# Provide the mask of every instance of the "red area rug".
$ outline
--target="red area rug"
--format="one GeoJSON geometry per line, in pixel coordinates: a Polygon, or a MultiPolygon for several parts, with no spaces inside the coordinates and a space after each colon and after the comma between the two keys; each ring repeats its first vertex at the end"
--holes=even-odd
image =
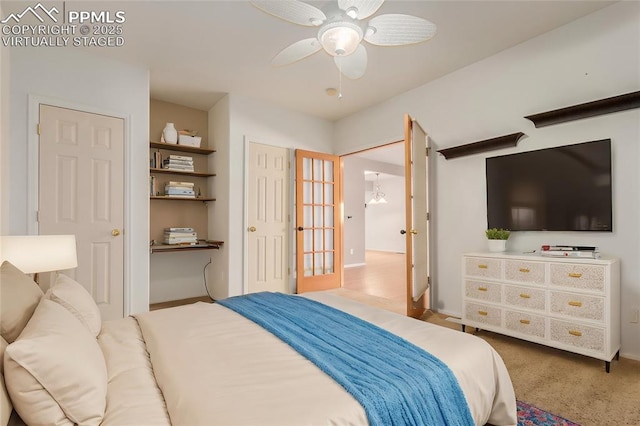
{"type": "Polygon", "coordinates": [[[529,404],[517,400],[517,406],[518,426],[581,426],[576,423],[570,421],[566,419],[555,415],[529,404]]]}

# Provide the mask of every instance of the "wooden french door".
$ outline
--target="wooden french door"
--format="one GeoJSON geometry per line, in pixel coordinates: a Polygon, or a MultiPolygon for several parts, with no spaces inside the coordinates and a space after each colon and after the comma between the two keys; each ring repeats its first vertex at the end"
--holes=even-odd
{"type": "Polygon", "coordinates": [[[40,104],[39,133],[39,196],[38,227],[40,235],[57,234],[76,234],[78,266],[75,270],[68,271],[69,275],[85,287],[95,299],[104,320],[122,318],[124,313],[124,244],[122,235],[124,220],[124,119],[40,104]]]}
{"type": "Polygon", "coordinates": [[[297,293],[338,288],[342,283],[342,226],[341,203],[341,161],[338,156],[301,150],[296,150],[296,261],[297,293]]]}
{"type": "Polygon", "coordinates": [[[407,289],[407,315],[415,318],[420,317],[428,306],[429,271],[428,182],[428,164],[427,160],[428,150],[428,140],[426,132],[409,115],[405,115],[404,123],[405,129],[405,167],[406,215],[406,259],[407,289]]]}

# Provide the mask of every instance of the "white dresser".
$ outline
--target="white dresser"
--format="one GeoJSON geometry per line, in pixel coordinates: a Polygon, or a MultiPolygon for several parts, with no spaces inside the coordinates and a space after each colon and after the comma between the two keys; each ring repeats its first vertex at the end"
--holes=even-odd
{"type": "Polygon", "coordinates": [[[505,252],[501,253],[468,253],[463,256],[463,300],[462,327],[463,331],[467,325],[604,360],[607,373],[610,368],[610,361],[617,356],[620,348],[620,263],[618,259],[603,257],[596,259],[544,257],[540,256],[505,252]]]}

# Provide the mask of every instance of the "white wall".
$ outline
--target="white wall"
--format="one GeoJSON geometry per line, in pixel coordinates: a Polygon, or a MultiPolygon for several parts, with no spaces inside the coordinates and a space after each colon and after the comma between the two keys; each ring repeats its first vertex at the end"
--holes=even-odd
{"type": "MultiPolygon", "coordinates": [[[[214,145],[217,150],[214,170],[222,179],[216,177],[214,188],[217,199],[214,209],[210,213],[212,237],[219,238],[225,242],[223,249],[213,255],[214,264],[213,269],[220,264],[220,269],[211,271],[212,280],[211,287],[215,299],[242,294],[244,275],[244,244],[246,228],[244,213],[245,181],[245,138],[256,142],[274,146],[324,152],[331,152],[333,124],[330,122],[240,96],[231,94],[210,110],[210,122],[225,126],[228,119],[228,140],[217,140],[225,134],[217,135],[215,127],[208,133],[213,137],[214,145]],[[229,111],[224,111],[227,104],[229,111]]],[[[293,166],[291,175],[295,175],[293,166]]]]}
{"type": "MultiPolygon", "coordinates": [[[[371,181],[365,181],[364,171],[374,171],[390,175],[404,176],[404,167],[388,163],[371,160],[354,155],[343,156],[343,200],[344,222],[343,231],[344,253],[344,266],[365,264],[365,251],[370,247],[365,247],[366,234],[365,223],[371,209],[365,209],[365,203],[370,200],[373,185],[371,181]]],[[[404,226],[404,185],[402,191],[402,204],[399,208],[393,203],[393,210],[383,209],[377,211],[387,211],[392,212],[393,217],[402,216],[401,222],[395,221],[383,223],[385,234],[393,229],[397,232],[404,226]]],[[[396,251],[395,247],[388,246],[384,244],[374,244],[383,248],[380,250],[396,251]]],[[[394,241],[389,243],[393,245],[394,241]]]]}
{"type": "MultiPolygon", "coordinates": [[[[387,203],[383,204],[368,204],[365,210],[365,246],[366,250],[372,250],[399,253],[406,253],[406,243],[405,236],[400,234],[400,230],[405,228],[406,221],[405,212],[405,180],[404,176],[387,176],[386,174],[384,179],[380,178],[380,185],[382,192],[384,192],[387,203]]],[[[371,190],[364,193],[363,198],[368,202],[371,198],[371,190]]]]}
{"type": "Polygon", "coordinates": [[[34,129],[28,129],[28,96],[35,95],[95,110],[107,111],[127,118],[128,132],[125,136],[125,253],[125,286],[131,286],[130,294],[125,294],[125,312],[130,313],[148,311],[149,289],[148,231],[149,226],[148,177],[149,78],[147,70],[115,62],[73,49],[49,48],[18,48],[11,51],[10,108],[10,127],[9,155],[8,186],[3,184],[3,206],[6,198],[10,199],[8,224],[3,233],[18,235],[27,233],[32,224],[28,223],[28,183],[27,168],[28,150],[27,145],[28,137],[34,129]]]}
{"type": "Polygon", "coordinates": [[[435,150],[521,131],[528,135],[514,148],[448,160],[439,155],[433,162],[436,184],[432,216],[436,249],[436,259],[432,307],[442,312],[459,315],[461,310],[461,276],[460,259],[463,252],[487,249],[483,232],[486,227],[486,195],[484,173],[484,160],[487,156],[507,154],[606,138],[613,139],[614,233],[542,232],[517,232],[509,241],[510,249],[520,251],[537,249],[543,244],[579,244],[600,246],[602,252],[622,258],[622,355],[640,359],[640,325],[629,323],[632,312],[640,306],[640,221],[637,216],[640,205],[640,125],[640,109],[632,110],[536,129],[524,116],[553,109],[640,90],[640,2],[620,2],[588,16],[460,70],[340,121],[336,125],[334,146],[338,153],[345,153],[402,137],[402,116],[409,112],[429,133],[435,150]]]}
{"type": "MultiPolygon", "coordinates": [[[[10,119],[9,115],[10,107],[10,49],[0,43],[0,235],[7,235],[9,232],[9,193],[8,189],[10,184],[9,179],[9,129],[10,119]]],[[[0,16],[4,16],[2,10],[2,6],[0,3],[0,16]]]]}

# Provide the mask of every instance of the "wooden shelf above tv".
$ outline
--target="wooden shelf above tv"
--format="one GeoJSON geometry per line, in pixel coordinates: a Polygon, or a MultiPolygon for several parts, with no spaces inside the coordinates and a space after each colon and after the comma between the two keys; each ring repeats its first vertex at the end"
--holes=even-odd
{"type": "Polygon", "coordinates": [[[470,155],[482,152],[509,147],[516,146],[521,137],[526,136],[523,132],[520,132],[512,134],[506,135],[490,139],[484,140],[449,148],[438,150],[446,159],[450,159],[467,155],[470,155]]]}
{"type": "Polygon", "coordinates": [[[527,116],[525,118],[533,122],[536,128],[586,118],[627,110],[640,107],[640,91],[630,93],[567,107],[527,116]]]}

